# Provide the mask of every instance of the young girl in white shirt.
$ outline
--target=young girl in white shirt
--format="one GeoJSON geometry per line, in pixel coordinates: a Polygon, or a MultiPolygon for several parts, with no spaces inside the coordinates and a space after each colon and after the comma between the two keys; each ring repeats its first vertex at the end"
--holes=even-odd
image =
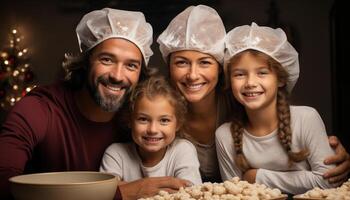
{"type": "Polygon", "coordinates": [[[226,35],[225,73],[227,85],[231,91],[237,104],[233,120],[220,126],[216,132],[216,143],[221,175],[224,180],[237,176],[252,183],[261,183],[273,188],[280,188],[284,193],[299,194],[315,187],[328,188],[333,186],[323,179],[322,174],[333,166],[324,164],[323,160],[334,153],[329,145],[324,124],[316,109],[305,106],[289,106],[288,97],[299,76],[299,69],[298,54],[288,41],[283,30],[260,26],[252,22],[252,26],[246,25],[235,28],[226,35]]]}
{"type": "Polygon", "coordinates": [[[133,181],[147,177],[152,177],[171,176],[187,180],[192,184],[198,184],[202,183],[199,171],[199,162],[197,156],[196,150],[192,143],[184,139],[177,138],[176,135],[181,133],[181,129],[185,119],[186,107],[185,101],[167,82],[163,77],[152,77],[137,86],[131,95],[130,106],[131,123],[130,121],[133,143],[115,143],[109,146],[105,152],[99,171],[109,172],[118,176],[123,181],[120,183],[133,181]]]}

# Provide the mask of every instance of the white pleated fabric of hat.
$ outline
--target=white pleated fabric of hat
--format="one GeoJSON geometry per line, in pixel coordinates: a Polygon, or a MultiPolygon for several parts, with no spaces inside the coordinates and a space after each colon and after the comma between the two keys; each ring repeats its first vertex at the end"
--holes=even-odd
{"type": "Polygon", "coordinates": [[[97,45],[106,40],[112,38],[120,38],[128,40],[136,45],[140,50],[143,56],[146,66],[150,58],[153,53],[151,49],[151,45],[153,41],[153,30],[151,25],[146,22],[144,14],[140,12],[120,10],[108,8],[105,8],[101,10],[97,10],[90,12],[83,16],[76,29],[80,50],[82,52],[88,51],[97,45]]]}
{"type": "Polygon", "coordinates": [[[237,27],[227,33],[225,41],[226,48],[225,57],[225,69],[231,58],[237,54],[248,49],[253,49],[264,53],[270,56],[281,64],[289,74],[289,79],[287,83],[287,89],[290,93],[297,82],[299,75],[299,67],[298,52],[294,48],[287,40],[286,34],[283,30],[279,28],[275,29],[269,27],[263,26],[259,26],[253,22],[250,26],[246,25],[237,27]]]}
{"type": "Polygon", "coordinates": [[[187,8],[179,14],[170,22],[168,26],[158,38],[157,41],[164,60],[167,62],[168,56],[173,52],[184,50],[194,50],[212,55],[220,64],[223,64],[224,52],[224,41],[226,33],[224,25],[219,15],[213,8],[203,5],[196,6],[191,6],[187,8]]]}

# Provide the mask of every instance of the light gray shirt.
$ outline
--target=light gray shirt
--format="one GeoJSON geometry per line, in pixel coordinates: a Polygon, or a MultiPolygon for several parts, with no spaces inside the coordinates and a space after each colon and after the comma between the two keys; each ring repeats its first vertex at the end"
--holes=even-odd
{"type": "Polygon", "coordinates": [[[196,150],[192,143],[185,139],[176,138],[167,148],[167,150],[162,160],[156,165],[152,167],[146,167],[142,165],[142,161],[137,152],[135,143],[114,143],[107,148],[104,154],[100,168],[100,171],[104,172],[108,172],[118,176],[124,181],[128,182],[147,177],[152,177],[171,176],[188,180],[194,184],[200,184],[202,183],[199,171],[199,162],[197,156],[196,150]]]}
{"type": "MultiPolygon", "coordinates": [[[[288,157],[278,138],[277,130],[265,136],[259,137],[254,136],[245,130],[243,136],[243,152],[249,163],[252,168],[258,169],[255,182],[267,185],[269,187],[281,189],[285,193],[300,194],[315,187],[326,188],[335,187],[322,178],[322,174],[327,170],[335,166],[323,164],[325,158],[334,154],[329,144],[324,124],[320,116],[316,110],[310,107],[302,106],[290,106],[291,118],[292,140],[291,148],[293,152],[297,152],[303,149],[308,149],[310,153],[306,160],[296,163],[289,167],[288,162],[288,157]]],[[[216,130],[216,146],[221,175],[223,180],[229,179],[235,176],[242,178],[242,173],[234,162],[235,151],[234,150],[234,142],[230,130],[231,123],[225,123],[216,130]]]]}

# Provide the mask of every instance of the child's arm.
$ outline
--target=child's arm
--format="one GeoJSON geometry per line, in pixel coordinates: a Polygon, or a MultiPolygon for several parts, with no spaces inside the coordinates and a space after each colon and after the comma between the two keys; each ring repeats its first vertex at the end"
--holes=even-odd
{"type": "Polygon", "coordinates": [[[174,148],[174,159],[171,159],[170,163],[170,167],[174,167],[174,177],[184,179],[190,181],[191,183],[195,185],[200,184],[202,183],[201,176],[199,170],[199,166],[200,166],[196,150],[193,144],[187,140],[183,139],[177,139],[174,148]]]}
{"type": "Polygon", "coordinates": [[[292,128],[293,132],[293,143],[292,147],[293,151],[297,151],[306,148],[311,152],[307,159],[308,163],[311,168],[308,172],[303,169],[299,171],[282,172],[263,169],[258,169],[256,177],[256,182],[265,184],[270,187],[277,187],[286,192],[294,194],[304,193],[306,191],[315,187],[326,188],[335,187],[322,177],[323,173],[334,166],[325,165],[323,161],[326,157],[335,154],[329,145],[325,128],[321,118],[315,109],[307,107],[301,107],[305,110],[296,110],[303,114],[291,113],[292,120],[294,120],[294,124],[292,128]],[[298,116],[297,120],[295,116],[298,116]]]}
{"type": "Polygon", "coordinates": [[[230,130],[230,123],[226,123],[222,125],[216,130],[216,149],[219,165],[221,177],[223,181],[230,179],[236,176],[242,178],[242,174],[238,167],[235,165],[233,157],[235,156],[233,140],[230,130]]]}

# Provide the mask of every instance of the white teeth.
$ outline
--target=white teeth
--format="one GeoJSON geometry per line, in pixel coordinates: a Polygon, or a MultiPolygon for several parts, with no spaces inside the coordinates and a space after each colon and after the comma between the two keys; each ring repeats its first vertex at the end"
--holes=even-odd
{"type": "Polygon", "coordinates": [[[113,87],[109,85],[106,86],[106,87],[111,90],[115,91],[119,91],[123,89],[120,87],[113,87]]]}
{"type": "Polygon", "coordinates": [[[153,142],[161,140],[163,138],[158,138],[148,137],[144,137],[145,140],[153,142]]]}
{"type": "Polygon", "coordinates": [[[253,97],[257,96],[261,94],[260,92],[255,92],[251,93],[244,93],[244,95],[249,97],[253,97]]]}
{"type": "Polygon", "coordinates": [[[194,84],[190,85],[186,85],[188,88],[193,89],[198,89],[204,84],[194,84]]]}

